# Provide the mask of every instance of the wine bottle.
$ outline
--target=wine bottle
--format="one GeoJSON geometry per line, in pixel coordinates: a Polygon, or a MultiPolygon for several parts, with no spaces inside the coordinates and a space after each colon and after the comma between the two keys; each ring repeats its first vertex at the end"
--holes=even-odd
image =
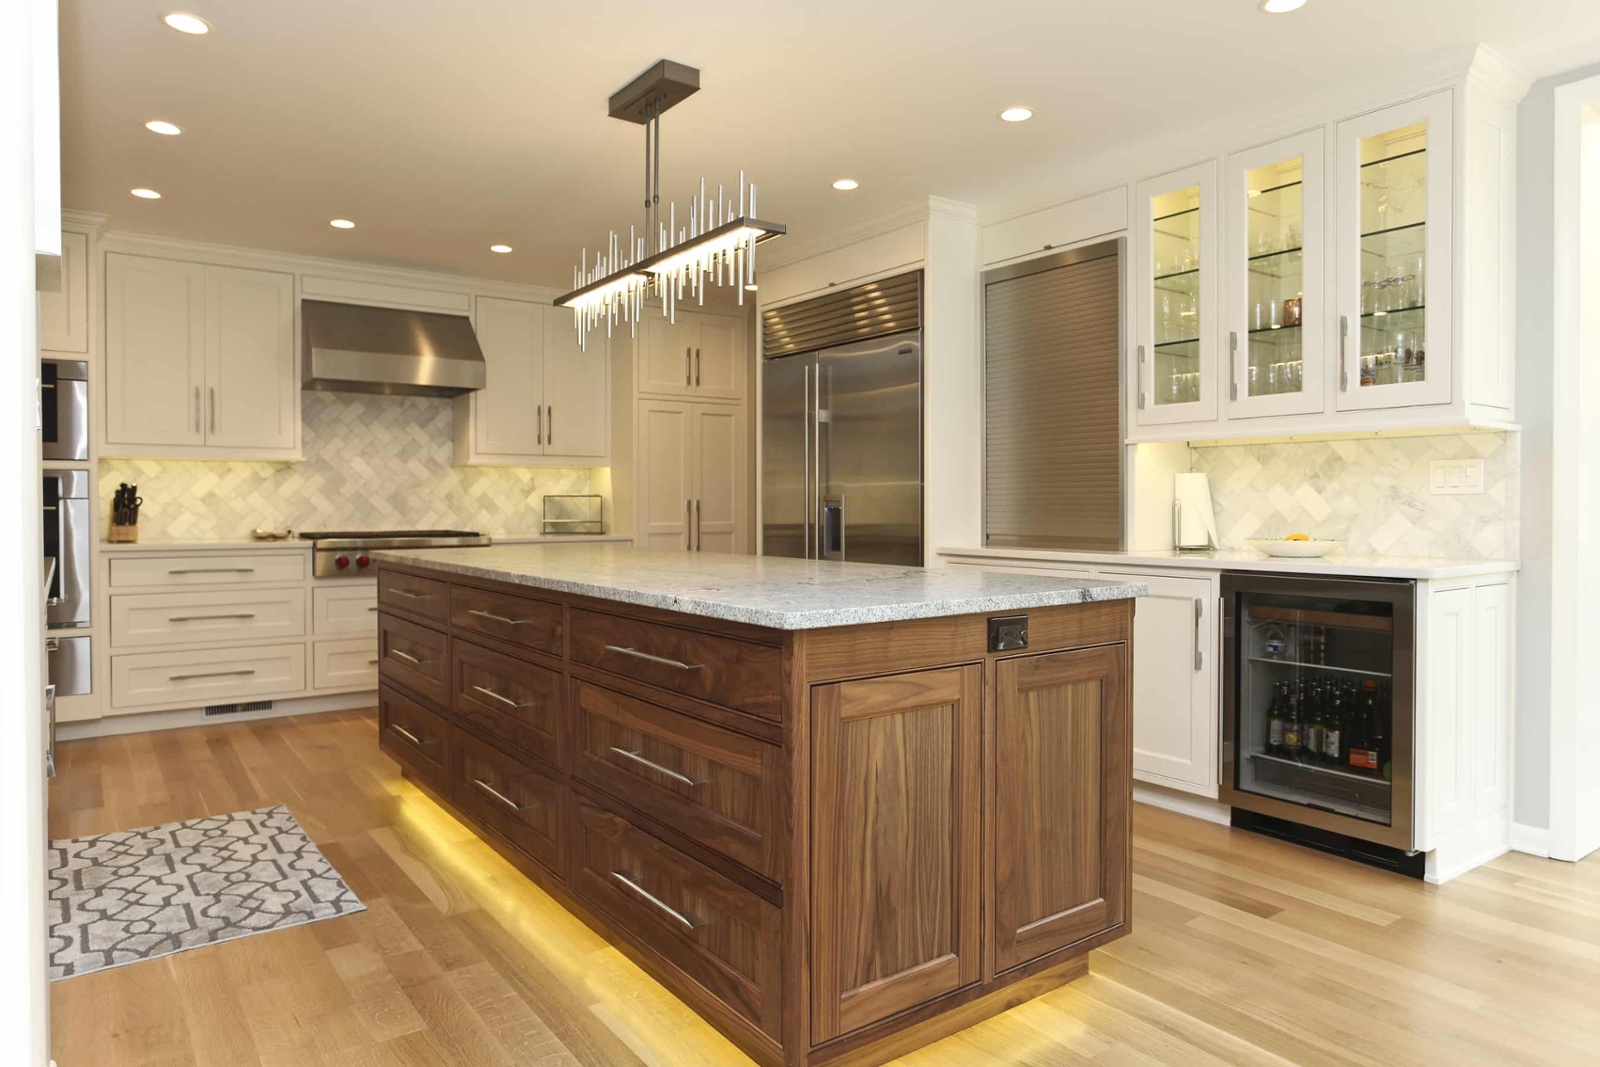
{"type": "Polygon", "coordinates": [[[1310,698],[1303,741],[1306,761],[1316,763],[1321,761],[1326,726],[1325,711],[1325,694],[1321,683],[1313,682],[1310,691],[1310,698]]]}
{"type": "Polygon", "coordinates": [[[1329,711],[1323,735],[1322,754],[1323,762],[1337,767],[1343,760],[1343,739],[1346,727],[1346,706],[1343,694],[1344,688],[1341,682],[1333,687],[1329,711]]]}
{"type": "Polygon", "coordinates": [[[1288,712],[1283,735],[1284,746],[1284,754],[1287,758],[1296,759],[1300,758],[1304,739],[1304,726],[1302,718],[1302,707],[1304,700],[1304,688],[1303,682],[1298,692],[1291,691],[1288,706],[1288,712]]]}
{"type": "Polygon", "coordinates": [[[1357,714],[1360,721],[1359,741],[1353,739],[1349,751],[1348,762],[1350,766],[1367,771],[1379,771],[1382,765],[1378,743],[1383,734],[1383,728],[1379,720],[1375,680],[1368,679],[1364,684],[1364,690],[1357,714]]]}
{"type": "Polygon", "coordinates": [[[1269,710],[1269,720],[1267,749],[1271,754],[1280,756],[1284,754],[1284,742],[1286,711],[1286,706],[1288,699],[1288,683],[1277,683],[1269,710]]]}

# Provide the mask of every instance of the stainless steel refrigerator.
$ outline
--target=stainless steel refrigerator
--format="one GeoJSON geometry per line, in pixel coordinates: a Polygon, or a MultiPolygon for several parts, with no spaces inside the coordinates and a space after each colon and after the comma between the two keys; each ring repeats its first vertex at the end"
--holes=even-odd
{"type": "MultiPolygon", "coordinates": [[[[764,555],[922,566],[922,348],[920,328],[771,357],[772,349],[792,346],[795,336],[828,336],[828,331],[804,333],[797,328],[787,332],[769,315],[764,323],[767,344],[762,383],[762,551],[764,555]]],[[[844,293],[829,298],[844,307],[873,304],[869,294],[844,293]]],[[[897,326],[916,321],[914,312],[884,321],[897,326]]],[[[913,284],[920,290],[920,275],[913,275],[913,284]]]]}

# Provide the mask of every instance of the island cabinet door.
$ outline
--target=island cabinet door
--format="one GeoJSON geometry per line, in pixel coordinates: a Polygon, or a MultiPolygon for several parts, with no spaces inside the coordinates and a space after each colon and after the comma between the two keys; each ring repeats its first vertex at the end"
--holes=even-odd
{"type": "Polygon", "coordinates": [[[1131,779],[1131,726],[1126,645],[1118,645],[1010,659],[997,663],[993,781],[995,790],[995,920],[996,972],[1002,972],[1115,926],[1125,920],[1128,863],[1131,779]]]}
{"type": "Polygon", "coordinates": [[[980,789],[983,667],[970,665],[816,687],[812,692],[812,889],[811,970],[813,1043],[828,1040],[977,981],[980,974],[980,789]]]}

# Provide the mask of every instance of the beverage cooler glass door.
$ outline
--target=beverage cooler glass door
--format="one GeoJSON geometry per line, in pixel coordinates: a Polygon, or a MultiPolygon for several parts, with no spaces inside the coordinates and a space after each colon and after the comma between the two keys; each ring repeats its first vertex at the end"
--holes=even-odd
{"type": "Polygon", "coordinates": [[[1415,585],[1408,581],[1317,579],[1238,574],[1223,576],[1224,698],[1221,781],[1223,801],[1231,806],[1401,849],[1412,849],[1414,633],[1415,585]]]}

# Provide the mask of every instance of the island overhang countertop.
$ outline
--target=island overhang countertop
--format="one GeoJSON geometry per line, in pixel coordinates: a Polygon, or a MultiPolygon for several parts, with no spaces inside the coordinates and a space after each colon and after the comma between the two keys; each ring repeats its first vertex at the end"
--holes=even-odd
{"type": "Polygon", "coordinates": [[[1140,597],[1147,591],[1140,583],[1085,580],[1043,575],[998,573],[966,568],[934,569],[772,557],[642,549],[612,544],[525,544],[453,549],[386,551],[373,554],[376,561],[788,631],[950,616],[1021,611],[1044,607],[1140,597]]]}

